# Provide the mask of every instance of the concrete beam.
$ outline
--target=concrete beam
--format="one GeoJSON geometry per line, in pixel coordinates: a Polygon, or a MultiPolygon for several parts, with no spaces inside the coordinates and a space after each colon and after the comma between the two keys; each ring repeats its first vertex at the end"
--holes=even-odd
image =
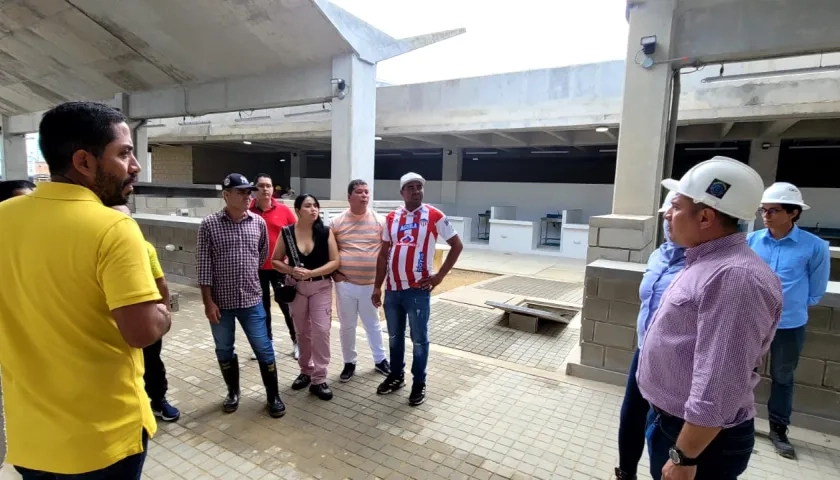
{"type": "MultiPolygon", "coordinates": [[[[688,63],[695,61],[706,63],[733,62],[840,51],[840,11],[835,0],[778,0],[770,2],[763,0],[686,0],[680,2],[674,22],[675,37],[671,47],[671,58],[688,57],[688,63]]],[[[651,2],[637,5],[638,9],[650,8],[651,2]]],[[[638,45],[638,39],[634,38],[629,41],[638,45]]]]}
{"type": "Polygon", "coordinates": [[[770,137],[780,137],[794,125],[799,122],[799,119],[785,119],[769,122],[762,131],[760,136],[765,138],[770,137]]]}
{"type": "Polygon", "coordinates": [[[128,116],[135,119],[146,119],[185,116],[195,116],[214,113],[304,105],[331,101],[334,96],[334,87],[331,83],[332,76],[332,64],[324,63],[307,67],[303,67],[283,72],[244,78],[239,78],[188,86],[132,94],[129,99],[129,107],[128,116]]]}
{"type": "Polygon", "coordinates": [[[514,143],[515,145],[520,146],[526,146],[530,143],[520,135],[517,135],[512,133],[508,133],[496,131],[493,131],[492,134],[499,136],[514,143]]]}
{"type": "Polygon", "coordinates": [[[556,139],[565,144],[571,144],[570,137],[568,136],[570,132],[562,135],[557,132],[548,130],[541,130],[541,132],[556,139]]]}
{"type": "Polygon", "coordinates": [[[402,39],[388,45],[378,48],[370,56],[372,61],[377,63],[409,52],[462,34],[467,32],[465,28],[448,30],[402,39]]]}
{"type": "Polygon", "coordinates": [[[721,124],[720,131],[720,137],[721,139],[725,139],[735,125],[735,122],[723,122],[725,123],[721,124]]]}

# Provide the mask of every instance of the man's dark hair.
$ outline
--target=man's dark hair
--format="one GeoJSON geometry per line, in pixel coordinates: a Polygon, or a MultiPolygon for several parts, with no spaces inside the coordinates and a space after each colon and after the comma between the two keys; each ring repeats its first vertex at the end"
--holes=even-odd
{"type": "Polygon", "coordinates": [[[126,121],[125,116],[119,111],[105,104],[94,102],[68,102],[57,106],[45,113],[39,125],[39,144],[42,154],[48,165],[51,174],[61,174],[67,172],[72,164],[72,157],[77,150],[86,150],[97,158],[102,156],[106,147],[116,138],[115,125],[126,121]]]}
{"type": "Polygon", "coordinates": [[[780,204],[782,208],[789,214],[795,214],[792,220],[793,223],[796,223],[799,219],[801,215],[802,211],[802,207],[800,205],[790,204],[780,204]]]}
{"type": "Polygon", "coordinates": [[[364,180],[360,179],[353,179],[348,185],[348,196],[352,195],[352,194],[357,187],[364,185],[369,185],[367,184],[369,183],[364,180]]]}
{"type": "Polygon", "coordinates": [[[13,197],[14,191],[21,189],[35,189],[36,185],[32,182],[27,180],[10,180],[6,181],[0,182],[0,202],[7,200],[13,197]]]}
{"type": "Polygon", "coordinates": [[[273,182],[271,175],[270,175],[267,173],[258,173],[255,177],[253,182],[255,186],[257,182],[258,182],[260,178],[267,178],[273,182]]]}

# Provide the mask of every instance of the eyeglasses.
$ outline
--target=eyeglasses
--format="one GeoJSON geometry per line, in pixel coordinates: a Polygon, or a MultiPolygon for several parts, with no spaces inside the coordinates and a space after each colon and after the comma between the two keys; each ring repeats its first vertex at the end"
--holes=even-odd
{"type": "Polygon", "coordinates": [[[758,213],[763,216],[772,216],[783,211],[783,209],[779,208],[763,208],[763,207],[758,209],[758,213]]]}

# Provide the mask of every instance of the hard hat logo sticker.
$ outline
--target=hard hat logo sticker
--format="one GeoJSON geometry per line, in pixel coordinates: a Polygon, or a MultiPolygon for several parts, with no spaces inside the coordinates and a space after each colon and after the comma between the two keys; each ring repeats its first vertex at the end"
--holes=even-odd
{"type": "Polygon", "coordinates": [[[709,185],[707,189],[706,188],[706,193],[718,199],[722,199],[728,191],[730,189],[731,185],[721,180],[715,178],[709,185]]]}

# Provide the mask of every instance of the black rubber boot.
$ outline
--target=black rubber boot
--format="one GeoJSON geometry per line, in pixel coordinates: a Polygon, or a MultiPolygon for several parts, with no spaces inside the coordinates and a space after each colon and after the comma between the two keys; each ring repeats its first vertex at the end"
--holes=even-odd
{"type": "Polygon", "coordinates": [[[636,480],[636,476],[635,474],[631,475],[624,472],[618,467],[616,467],[615,470],[615,480],[636,480]]]}
{"type": "Polygon", "coordinates": [[[259,362],[260,371],[264,385],[266,390],[269,415],[273,418],[279,418],[285,415],[286,408],[279,395],[278,381],[275,363],[268,364],[259,362]]]}
{"type": "Polygon", "coordinates": [[[240,373],[239,369],[238,356],[234,355],[232,360],[227,362],[219,362],[223,378],[228,388],[228,392],[223,402],[223,412],[228,413],[234,412],[238,409],[240,398],[240,373]]]}

